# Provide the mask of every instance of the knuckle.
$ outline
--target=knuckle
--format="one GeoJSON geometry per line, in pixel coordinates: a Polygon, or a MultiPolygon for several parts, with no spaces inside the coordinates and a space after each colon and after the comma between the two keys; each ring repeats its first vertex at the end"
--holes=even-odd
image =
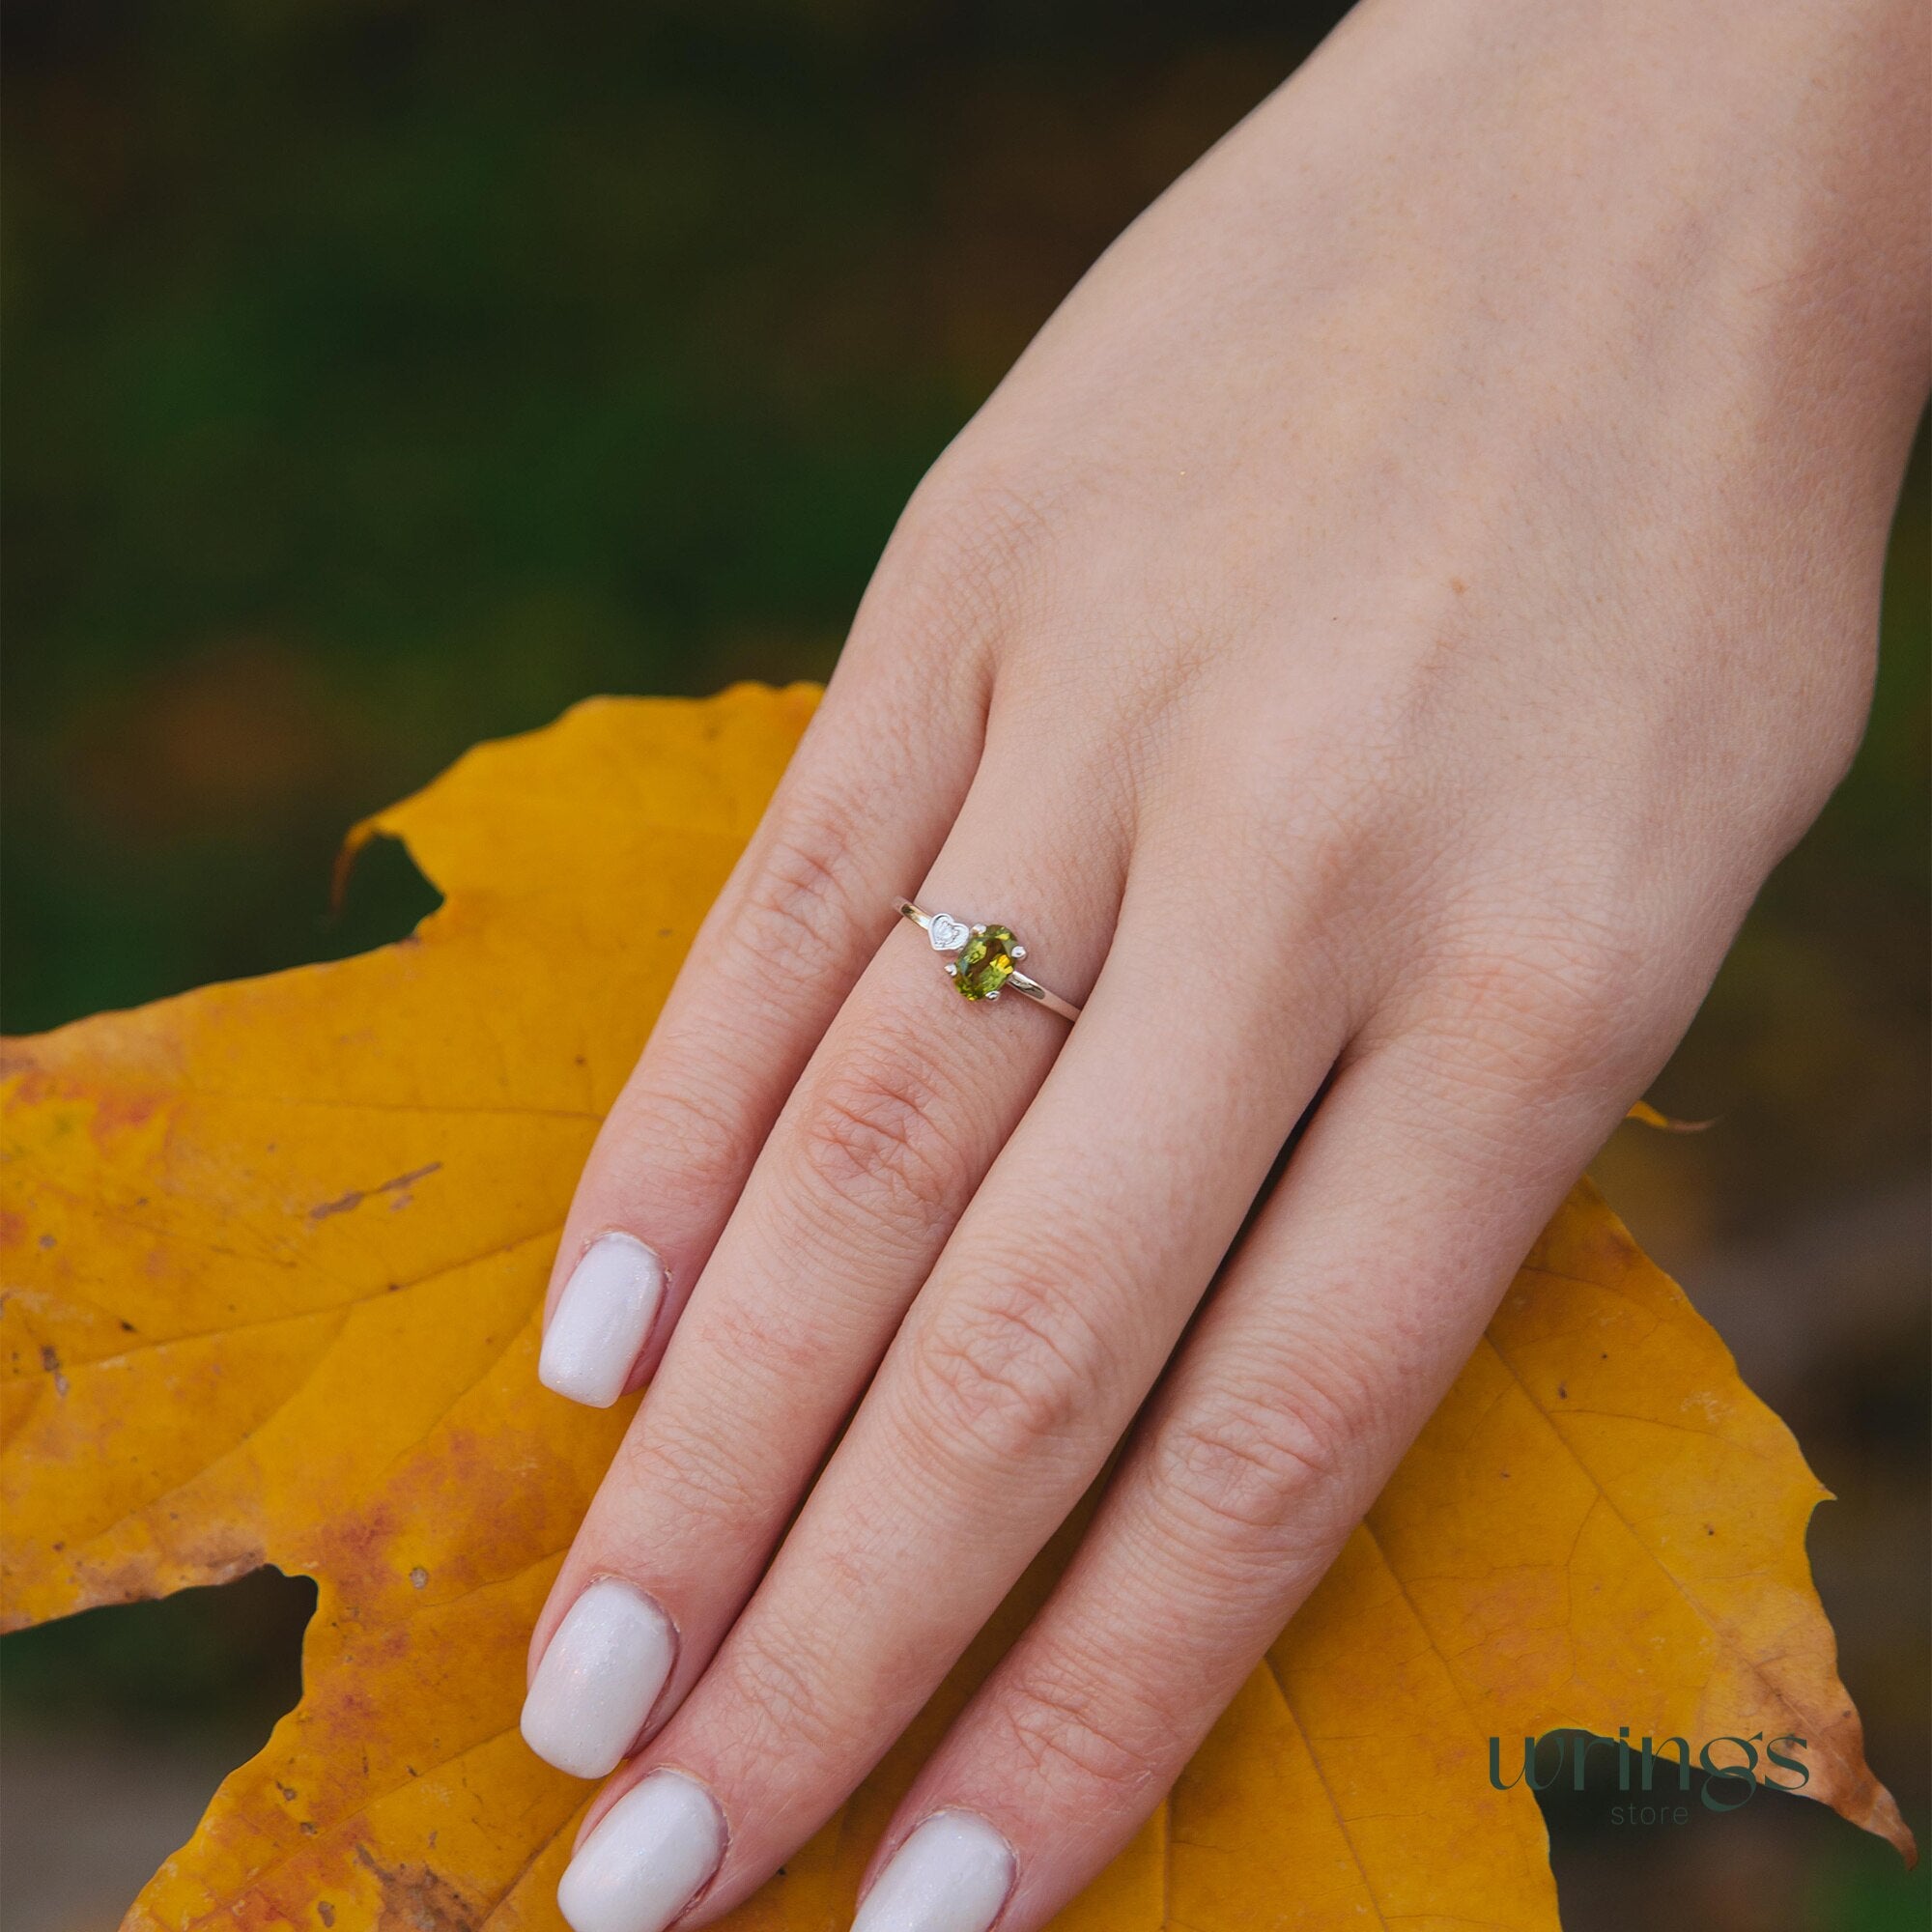
{"type": "Polygon", "coordinates": [[[624,1520],[699,1527],[714,1536],[721,1524],[744,1529],[763,1522],[772,1505],[753,1470],[734,1448],[732,1437],[720,1440],[720,1432],[704,1420],[659,1417],[636,1444],[612,1464],[611,1475],[625,1491],[624,1520]]]}
{"type": "Polygon", "coordinates": [[[837,1321],[827,1321],[825,1306],[816,1297],[791,1302],[755,1294],[736,1295],[727,1292],[698,1307],[694,1326],[711,1359],[713,1370],[741,1402],[763,1402],[776,1393],[796,1389],[799,1378],[819,1372],[836,1345],[837,1321]]]}
{"type": "Polygon", "coordinates": [[[712,1665],[724,1694],[705,1719],[723,1735],[732,1756],[786,1762],[828,1763],[843,1758],[852,1743],[839,1702],[805,1664],[815,1653],[812,1645],[746,1631],[732,1638],[726,1657],[712,1665]]]}
{"type": "Polygon", "coordinates": [[[947,613],[939,619],[956,631],[962,624],[990,633],[1028,601],[1060,517],[1055,493],[1038,474],[1020,484],[985,458],[952,454],[940,460],[920,483],[895,527],[882,568],[895,594],[947,613]]]}
{"type": "Polygon", "coordinates": [[[810,1183],[847,1209],[923,1232],[945,1224],[962,1184],[962,1159],[939,1123],[943,1098],[909,1054],[851,1055],[820,1080],[805,1099],[796,1151],[810,1183]]]}
{"type": "Polygon", "coordinates": [[[1436,1022],[1478,1073],[1541,1092],[1566,1091],[1599,1079],[1621,1079],[1652,1050],[1648,1016],[1665,1004],[1657,998],[1658,964],[1621,913],[1574,902],[1500,923],[1503,928],[1453,948],[1436,987],[1436,1022]]]}
{"type": "Polygon", "coordinates": [[[1554,1029],[1591,1026],[1614,1010],[1638,962],[1607,931],[1579,920],[1561,926],[1520,930],[1509,946],[1473,964],[1468,978],[1479,1004],[1488,1011],[1553,1024],[1554,1029]]]}
{"type": "Polygon", "coordinates": [[[1016,1751],[1032,1776],[1049,1784],[1071,1780],[1115,1795],[1133,1794],[1164,1776],[1169,1744],[1178,1731],[1153,1712],[1137,1714],[1114,1696],[1103,1697],[1087,1671],[1070,1667],[1055,1668],[1037,1662],[1005,1690],[998,1703],[999,1716],[1016,1751]]]}
{"type": "Polygon", "coordinates": [[[1286,1386],[1221,1388],[1165,1424],[1154,1435],[1151,1461],[1155,1488],[1191,1532],[1208,1531],[1219,1547],[1275,1556],[1291,1536],[1298,1540],[1327,1517],[1344,1485],[1347,1428],[1338,1402],[1286,1386]]]}
{"type": "Polygon", "coordinates": [[[694,1081],[675,1086],[656,1077],[627,1093],[624,1102],[623,1143],[627,1164],[662,1176],[672,1176],[679,1199],[698,1205],[728,1198],[737,1191],[746,1155],[744,1130],[724,1099],[708,1094],[694,1081]]]}
{"type": "Polygon", "coordinates": [[[855,924],[856,884],[849,876],[854,842],[848,834],[847,815],[833,799],[818,799],[806,806],[801,800],[773,814],[765,846],[748,880],[735,923],[738,955],[761,986],[786,980],[794,973],[814,975],[844,955],[855,924]]]}
{"type": "Polygon", "coordinates": [[[1080,1318],[1063,1283],[1044,1271],[1012,1269],[942,1306],[912,1355],[910,1378],[919,1432],[933,1453],[1005,1469],[1070,1434],[1102,1380],[1105,1355],[1095,1332],[1080,1318]]]}

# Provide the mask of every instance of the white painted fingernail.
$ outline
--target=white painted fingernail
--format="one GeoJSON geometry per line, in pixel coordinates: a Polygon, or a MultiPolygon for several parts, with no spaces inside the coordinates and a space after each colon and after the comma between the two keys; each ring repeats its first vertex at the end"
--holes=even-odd
{"type": "Polygon", "coordinates": [[[579,1849],[560,1880],[556,1903],[574,1932],[660,1932],[680,1914],[721,1864],[725,1845],[724,1824],[714,1801],[700,1784],[674,1772],[660,1771],[641,1781],[614,1804],[579,1849]]]}
{"type": "Polygon", "coordinates": [[[592,1582],[575,1601],[545,1650],[522,1709],[521,1729],[531,1749],[551,1764],[579,1777],[599,1778],[614,1769],[639,1733],[669,1674],[675,1655],[674,1632],[659,1605],[629,1584],[611,1577],[592,1582]]]}
{"type": "Polygon", "coordinates": [[[965,1811],[943,1811],[925,1820],[907,1837],[867,1894],[851,1932],[987,1932],[1000,1913],[1012,1887],[1017,1862],[1005,1837],[983,1819],[965,1811]]]}
{"type": "Polygon", "coordinates": [[[538,1376],[544,1385],[561,1395],[590,1406],[607,1407],[620,1396],[663,1298],[665,1269],[654,1252],[631,1236],[611,1232],[600,1236],[584,1251],[562,1291],[542,1345],[538,1376]]]}

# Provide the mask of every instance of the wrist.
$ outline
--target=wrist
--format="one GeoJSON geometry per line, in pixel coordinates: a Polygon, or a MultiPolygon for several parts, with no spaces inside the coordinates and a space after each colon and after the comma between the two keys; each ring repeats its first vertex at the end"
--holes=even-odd
{"type": "Polygon", "coordinates": [[[1495,314],[1572,344],[1579,378],[1598,356],[1627,356],[1655,370],[1664,390],[1701,361],[1691,388],[1700,395],[1731,390],[1754,446],[1772,437],[1783,458],[1817,465],[1838,492],[1852,479],[1873,524],[1886,524],[1932,373],[1932,234],[1921,179],[1932,99],[1932,57],[1914,0],[1755,0],[1734,5],[1631,0],[1608,6],[1547,0],[1453,0],[1429,8],[1368,0],[1273,103],[1289,181],[1306,181],[1322,144],[1347,154],[1355,179],[1439,258],[1460,258],[1495,314]]]}

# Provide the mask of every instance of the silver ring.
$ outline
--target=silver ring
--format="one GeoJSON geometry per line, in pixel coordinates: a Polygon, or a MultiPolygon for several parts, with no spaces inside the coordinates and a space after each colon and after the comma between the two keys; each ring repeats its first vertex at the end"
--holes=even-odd
{"type": "Polygon", "coordinates": [[[944,967],[956,991],[970,1001],[996,1001],[1009,988],[1069,1021],[1079,1018],[1080,1009],[1055,995],[1017,968],[1029,952],[1009,927],[996,923],[968,924],[945,913],[927,913],[910,901],[899,897],[894,903],[899,915],[924,931],[935,952],[959,954],[944,967]]]}

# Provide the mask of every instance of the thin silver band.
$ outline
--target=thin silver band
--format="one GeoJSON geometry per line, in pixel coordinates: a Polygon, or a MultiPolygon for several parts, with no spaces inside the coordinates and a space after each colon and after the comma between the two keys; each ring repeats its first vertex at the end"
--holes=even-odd
{"type": "MultiPolygon", "coordinates": [[[[905,898],[896,898],[893,901],[899,915],[924,931],[935,951],[944,953],[961,951],[978,929],[944,914],[929,914],[905,898]]],[[[1077,1020],[1080,1010],[1015,968],[1005,980],[1004,988],[1013,990],[1066,1020],[1077,1020]]],[[[1010,955],[1015,961],[1026,956],[1026,947],[1015,943],[1010,955]]]]}

